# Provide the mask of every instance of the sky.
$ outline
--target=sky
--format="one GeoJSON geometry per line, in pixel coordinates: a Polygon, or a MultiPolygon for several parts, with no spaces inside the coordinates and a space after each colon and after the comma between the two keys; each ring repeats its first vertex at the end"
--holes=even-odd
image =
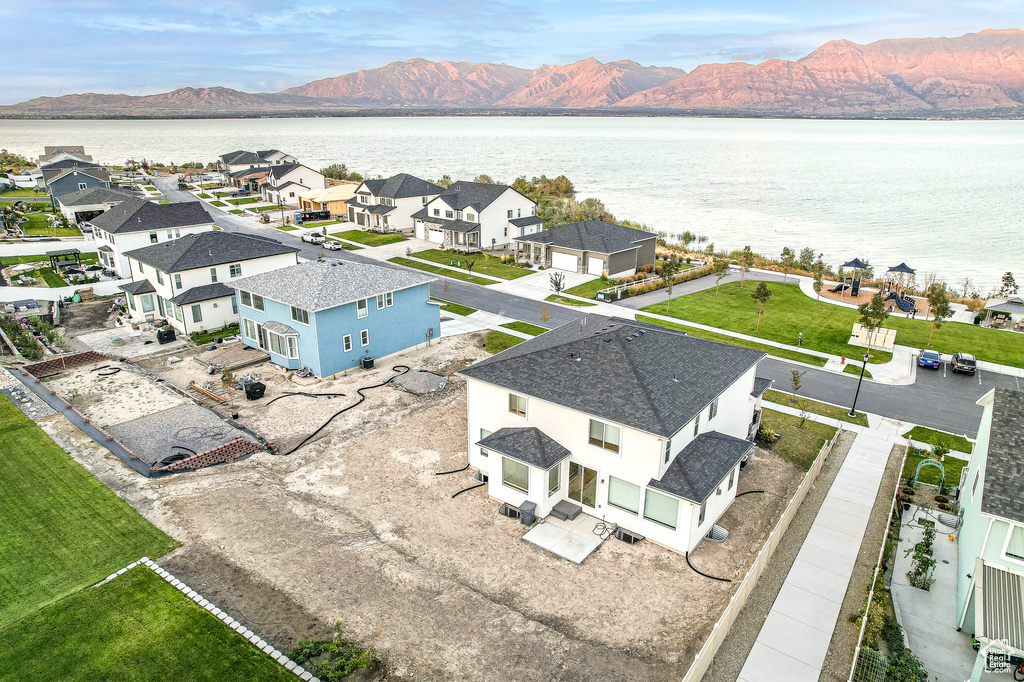
{"type": "Polygon", "coordinates": [[[418,57],[434,61],[502,62],[529,69],[544,64],[565,64],[593,56],[602,61],[629,59],[645,65],[670,66],[690,70],[702,63],[741,61],[755,64],[772,58],[798,59],[831,39],[847,39],[861,44],[888,38],[953,37],[988,28],[1023,28],[1024,0],[868,0],[859,2],[836,0],[673,2],[662,0],[345,0],[34,0],[0,2],[0,23],[6,36],[21,36],[0,58],[0,104],[11,104],[39,96],[93,92],[137,95],[167,92],[177,88],[222,86],[250,92],[275,92],[311,81],[418,57]]]}

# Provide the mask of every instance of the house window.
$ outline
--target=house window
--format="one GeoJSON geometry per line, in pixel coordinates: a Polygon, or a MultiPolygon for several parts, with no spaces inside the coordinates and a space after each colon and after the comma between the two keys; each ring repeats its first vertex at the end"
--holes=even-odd
{"type": "Polygon", "coordinates": [[[357,318],[365,318],[368,314],[368,299],[361,299],[357,301],[357,318]]]}
{"type": "Polygon", "coordinates": [[[621,428],[594,420],[590,420],[590,434],[589,443],[610,451],[618,453],[620,449],[621,428]]]}
{"type": "Polygon", "coordinates": [[[664,451],[664,464],[668,464],[671,456],[671,438],[665,442],[664,451]]]}
{"type": "Polygon", "coordinates": [[[265,311],[265,307],[264,298],[261,296],[253,294],[252,299],[254,309],[261,311],[265,311]]]}
{"type": "Polygon", "coordinates": [[[144,272],[144,268],[142,263],[137,261],[139,272],[142,273],[144,272]]]}
{"type": "Polygon", "coordinates": [[[230,300],[232,309],[232,314],[237,314],[238,310],[237,301],[235,296],[232,296],[230,300]]]}
{"type": "Polygon", "coordinates": [[[157,282],[160,286],[164,284],[164,280],[161,271],[157,270],[156,273],[157,282]]]}
{"type": "Polygon", "coordinates": [[[506,225],[503,229],[503,236],[508,236],[508,228],[506,225]]]}
{"type": "Polygon", "coordinates": [[[240,263],[239,263],[229,265],[229,274],[230,278],[234,278],[242,276],[242,267],[240,263]]]}
{"type": "Polygon", "coordinates": [[[267,334],[270,344],[270,349],[272,353],[283,356],[285,355],[285,350],[284,337],[275,333],[269,333],[267,334]]]}
{"type": "Polygon", "coordinates": [[[718,410],[718,399],[716,398],[711,404],[709,411],[709,422],[715,418],[717,414],[718,410]]]}
{"type": "Polygon", "coordinates": [[[135,304],[134,297],[133,295],[129,293],[126,298],[127,298],[127,302],[130,309],[135,310],[135,304]]]}
{"type": "Polygon", "coordinates": [[[174,234],[175,232],[175,238],[180,238],[180,229],[175,229],[174,234]]]}
{"type": "Polygon", "coordinates": [[[252,307],[252,299],[250,293],[245,291],[240,291],[241,301],[242,305],[248,307],[252,307]]]}
{"type": "Polygon", "coordinates": [[[706,501],[701,504],[699,512],[698,527],[700,527],[705,522],[707,502],[706,501]]]}
{"type": "Polygon", "coordinates": [[[288,354],[288,358],[297,358],[297,337],[293,336],[286,337],[288,354]]]}
{"type": "Polygon", "coordinates": [[[467,212],[466,215],[466,220],[470,222],[474,222],[475,220],[475,214],[467,212]]]}
{"type": "Polygon", "coordinates": [[[202,322],[202,315],[201,304],[196,304],[191,307],[193,323],[197,323],[202,322]]]}
{"type": "MultiPolygon", "coordinates": [[[[179,322],[183,322],[183,312],[181,306],[174,306],[174,316],[179,322]]],[[[174,304],[169,304],[172,305],[174,304]]]]}
{"type": "Polygon", "coordinates": [[[513,217],[513,210],[511,209],[510,208],[507,212],[507,217],[508,219],[512,219],[513,217]]]}
{"type": "Polygon", "coordinates": [[[462,212],[463,211],[456,211],[456,219],[461,220],[463,215],[462,212]]]}
{"type": "Polygon", "coordinates": [[[296,322],[308,326],[309,322],[309,318],[308,311],[291,305],[290,309],[291,319],[296,322]]]}
{"type": "Polygon", "coordinates": [[[175,274],[174,277],[175,288],[177,289],[181,289],[182,288],[182,284],[181,275],[179,274],[175,274]]]}
{"type": "Polygon", "coordinates": [[[550,496],[555,494],[560,489],[560,463],[551,469],[548,474],[548,495],[550,496]]]}
{"type": "Polygon", "coordinates": [[[145,313],[149,312],[153,312],[154,308],[154,303],[152,294],[147,294],[141,297],[142,307],[142,312],[145,313]]]}
{"type": "Polygon", "coordinates": [[[736,470],[732,469],[730,472],[727,490],[731,490],[733,488],[735,477],[736,470]]]}
{"type": "Polygon", "coordinates": [[[427,204],[429,199],[427,196],[423,196],[422,198],[422,202],[425,206],[427,204]]]}
{"type": "Polygon", "coordinates": [[[695,419],[694,424],[693,436],[695,437],[698,435],[700,419],[700,415],[698,414],[695,419]]]}
{"type": "Polygon", "coordinates": [[[78,183],[78,188],[79,190],[83,190],[87,189],[87,184],[85,183],[78,183]]]}
{"type": "Polygon", "coordinates": [[[525,494],[529,494],[529,469],[527,465],[505,457],[502,457],[502,482],[506,486],[519,491],[525,494]]]}
{"type": "MultiPolygon", "coordinates": [[[[492,434],[492,432],[488,430],[484,429],[480,429],[480,439],[482,440],[492,434]]],[[[480,449],[480,454],[485,457],[488,457],[489,452],[486,448],[482,447],[480,449]]]]}
{"type": "Polygon", "coordinates": [[[385,306],[385,298],[384,294],[381,294],[376,297],[377,310],[382,310],[385,306]]]}
{"type": "Polygon", "coordinates": [[[252,320],[245,318],[242,319],[243,325],[243,329],[245,337],[251,340],[257,340],[256,335],[255,329],[255,325],[252,320]]]}
{"type": "Polygon", "coordinates": [[[369,339],[368,330],[364,329],[360,333],[361,346],[366,347],[369,343],[369,339]]]}
{"type": "Polygon", "coordinates": [[[289,193],[289,196],[293,198],[295,195],[295,193],[293,191],[289,193]]]}
{"type": "Polygon", "coordinates": [[[521,416],[525,417],[527,413],[527,400],[525,396],[520,396],[509,393],[509,412],[521,416]]]}
{"type": "Polygon", "coordinates": [[[154,232],[149,234],[149,236],[151,244],[156,244],[158,241],[158,236],[156,232],[154,232]]]}
{"type": "Polygon", "coordinates": [[[449,219],[453,219],[453,211],[449,210],[445,210],[445,217],[449,219]]]}
{"type": "Polygon", "coordinates": [[[972,487],[971,499],[973,503],[980,476],[980,465],[979,468],[976,472],[976,475],[972,487]]]}
{"type": "Polygon", "coordinates": [[[517,209],[517,218],[520,217],[521,217],[521,209],[517,209]]]}
{"type": "Polygon", "coordinates": [[[611,476],[609,477],[608,498],[608,504],[635,515],[639,513],[640,487],[636,485],[620,479],[611,476]]]}
{"type": "Polygon", "coordinates": [[[172,230],[168,229],[167,232],[167,239],[169,240],[173,238],[172,236],[173,234],[172,230]]]}
{"type": "Polygon", "coordinates": [[[390,307],[393,306],[393,293],[388,291],[385,295],[385,303],[386,307],[390,307]]]}
{"type": "Polygon", "coordinates": [[[645,519],[675,530],[677,525],[678,515],[678,500],[648,488],[645,493],[644,514],[645,519]]]}
{"type": "Polygon", "coordinates": [[[366,196],[360,195],[360,203],[367,204],[368,202],[368,197],[366,196]]]}
{"type": "Polygon", "coordinates": [[[433,215],[436,216],[440,216],[440,209],[436,208],[434,208],[433,211],[433,215]]]}
{"type": "Polygon", "coordinates": [[[1010,534],[1004,554],[1009,558],[1019,561],[1024,561],[1024,527],[1013,525],[1010,534]]]}

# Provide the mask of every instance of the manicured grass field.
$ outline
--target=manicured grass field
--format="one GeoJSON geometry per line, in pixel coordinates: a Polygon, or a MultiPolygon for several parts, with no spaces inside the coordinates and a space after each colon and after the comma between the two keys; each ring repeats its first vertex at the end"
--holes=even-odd
{"type": "Polygon", "coordinates": [[[232,214],[241,214],[245,211],[242,209],[229,209],[228,212],[232,214]]]}
{"type": "Polygon", "coordinates": [[[387,260],[390,262],[431,273],[446,278],[457,279],[468,282],[485,286],[498,283],[492,280],[488,280],[459,272],[421,263],[401,257],[395,257],[387,260]]]}
{"type": "Polygon", "coordinates": [[[933,445],[942,444],[950,448],[954,451],[970,454],[973,448],[972,443],[962,436],[945,433],[925,427],[920,426],[916,426],[903,434],[902,438],[908,438],[933,445]]]}
{"type": "Polygon", "coordinates": [[[42,279],[46,284],[46,286],[51,288],[67,286],[68,282],[52,271],[48,266],[23,273],[33,278],[42,279]]]}
{"type": "MultiPolygon", "coordinates": [[[[863,426],[869,426],[866,414],[857,411],[857,417],[850,417],[848,408],[838,407],[828,404],[804,398],[807,411],[812,413],[863,426]]],[[[787,393],[771,389],[765,392],[765,399],[775,403],[799,409],[798,399],[787,393]]]]}
{"type": "Polygon", "coordinates": [[[330,235],[338,238],[359,243],[369,247],[375,247],[405,241],[406,239],[403,235],[391,233],[389,234],[379,234],[357,230],[350,230],[342,232],[336,233],[330,235]]]}
{"type": "Polygon", "coordinates": [[[218,198],[222,198],[231,196],[232,195],[228,192],[215,192],[214,195],[218,198]]]}
{"type": "Polygon", "coordinates": [[[59,680],[71,682],[99,680],[138,682],[153,680],[179,680],[286,681],[299,679],[199,605],[142,565],[99,587],[84,589],[17,621],[0,631],[0,680],[59,680]]]}
{"type": "Polygon", "coordinates": [[[519,321],[506,323],[499,326],[534,336],[537,336],[549,330],[546,328],[531,324],[519,321]]]}
{"type": "Polygon", "coordinates": [[[236,205],[243,205],[247,204],[256,203],[261,200],[254,197],[245,197],[247,198],[228,199],[227,202],[236,205]]]}
{"type": "Polygon", "coordinates": [[[761,426],[782,434],[782,439],[772,447],[772,452],[806,471],[810,468],[822,446],[836,434],[836,428],[815,422],[807,421],[803,430],[799,426],[799,418],[765,408],[762,413],[761,426]]]}
{"type": "Polygon", "coordinates": [[[440,306],[440,310],[463,316],[467,316],[478,311],[470,307],[454,303],[445,303],[436,299],[430,299],[444,304],[440,306]]]}
{"type": "Polygon", "coordinates": [[[598,291],[613,286],[598,278],[565,290],[566,293],[584,298],[596,298],[598,291]]]}
{"type": "Polygon", "coordinates": [[[284,231],[293,231],[299,229],[295,227],[290,225],[280,225],[282,226],[277,226],[277,229],[284,231]]]}
{"type": "MultiPolygon", "coordinates": [[[[271,211],[275,211],[285,209],[285,207],[278,205],[271,206],[266,206],[251,208],[248,210],[253,210],[260,213],[265,212],[271,211]]],[[[257,199],[253,201],[258,201],[257,199]]]]}
{"type": "MultiPolygon", "coordinates": [[[[945,479],[944,488],[959,485],[962,469],[968,465],[967,461],[946,455],[942,463],[945,473],[945,479]]],[[[930,451],[923,453],[918,452],[907,454],[902,475],[904,480],[913,479],[919,463],[923,459],[932,459],[930,451]]],[[[919,482],[938,486],[940,479],[940,470],[933,466],[927,466],[921,469],[918,479],[919,482]]]]}
{"type": "MultiPolygon", "coordinates": [[[[0,402],[0,527],[0,623],[0,629],[45,605],[98,581],[142,556],[161,557],[176,546],[175,541],[153,526],[61,450],[42,430],[4,397],[0,402]]],[[[20,639],[3,630],[1,641],[11,642],[20,639]]],[[[39,655],[48,656],[48,649],[39,649],[39,655]]],[[[11,660],[0,651],[0,661],[11,660]]],[[[60,675],[53,674],[47,679],[61,679],[60,675]]]]}
{"type": "Polygon", "coordinates": [[[20,189],[13,189],[0,192],[0,196],[7,197],[26,197],[45,196],[45,192],[38,192],[32,189],[20,189]]]}
{"type": "Polygon", "coordinates": [[[223,207],[227,205],[223,202],[219,201],[211,201],[210,204],[217,207],[223,207]]]}
{"type": "Polygon", "coordinates": [[[204,193],[201,193],[197,195],[197,197],[203,199],[208,199],[212,198],[212,196],[208,194],[204,193]]]}
{"type": "Polygon", "coordinates": [[[695,337],[762,351],[774,356],[817,366],[824,366],[827,360],[819,357],[762,344],[679,324],[675,324],[646,316],[637,314],[636,321],[660,325],[672,329],[683,331],[690,335],[695,337]]]}
{"type": "Polygon", "coordinates": [[[480,254],[465,256],[433,249],[429,249],[413,253],[412,256],[451,267],[455,267],[469,271],[466,265],[467,260],[474,261],[472,272],[508,280],[516,279],[531,274],[531,270],[501,263],[500,259],[480,254]]]}
{"type": "MultiPolygon", "coordinates": [[[[848,361],[843,369],[844,373],[848,373],[859,377],[863,366],[862,364],[852,364],[848,361]]],[[[864,369],[864,378],[871,379],[873,378],[870,370],[864,369]]]]}
{"type": "Polygon", "coordinates": [[[489,332],[485,343],[487,351],[493,354],[507,349],[524,341],[524,339],[493,330],[489,332]]]}
{"type": "Polygon", "coordinates": [[[49,223],[48,216],[53,215],[48,212],[26,214],[27,222],[21,223],[20,227],[26,235],[65,236],[78,236],[82,233],[75,227],[61,228],[61,223],[58,219],[56,228],[50,228],[49,223]]]}
{"type": "Polygon", "coordinates": [[[555,302],[566,305],[579,307],[583,307],[597,305],[593,303],[582,301],[569,298],[565,298],[551,294],[545,298],[546,301],[555,302]]]}
{"type": "Polygon", "coordinates": [[[303,223],[303,227],[318,227],[336,224],[342,223],[338,220],[328,220],[330,221],[311,222],[307,222],[303,223]]]}

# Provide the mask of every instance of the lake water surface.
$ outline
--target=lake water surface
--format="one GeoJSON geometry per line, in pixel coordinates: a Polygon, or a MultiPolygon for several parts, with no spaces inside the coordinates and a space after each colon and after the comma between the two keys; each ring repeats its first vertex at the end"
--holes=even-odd
{"type": "Polygon", "coordinates": [[[315,169],[339,161],[367,175],[407,172],[426,178],[471,179],[482,172],[507,183],[520,175],[568,175],[581,197],[599,197],[615,216],[643,222],[660,231],[704,233],[717,247],[738,248],[749,243],[755,251],[777,255],[783,247],[813,247],[832,265],[860,256],[883,270],[904,260],[921,275],[933,271],[951,283],[968,276],[986,290],[1008,269],[1024,279],[1024,121],[833,121],[665,118],[535,117],[366,118],[95,121],[0,121],[0,147],[35,158],[45,145],[82,144],[100,162],[119,163],[130,157],[171,162],[208,161],[231,150],[281,148],[315,169]]]}

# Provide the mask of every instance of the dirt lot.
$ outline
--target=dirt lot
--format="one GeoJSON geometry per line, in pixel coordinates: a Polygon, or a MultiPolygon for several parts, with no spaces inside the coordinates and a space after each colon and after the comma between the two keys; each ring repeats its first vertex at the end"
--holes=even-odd
{"type": "MultiPolygon", "coordinates": [[[[454,377],[443,392],[417,397],[386,386],[368,391],[366,402],[334,419],[315,439],[289,456],[256,455],[245,461],[153,481],[127,473],[119,462],[87,445],[73,448],[74,455],[159,526],[186,544],[170,561],[234,598],[231,606],[268,625],[280,645],[317,628],[302,619],[311,615],[322,627],[339,620],[354,639],[383,653],[393,677],[422,679],[617,680],[680,678],[736,585],[703,578],[688,567],[683,556],[646,541],[634,546],[609,539],[581,565],[574,565],[521,540],[524,527],[496,513],[499,504],[477,489],[452,500],[450,495],[472,484],[470,472],[438,477],[435,472],[460,468],[466,462],[465,383],[454,377]],[[239,577],[266,590],[254,592],[251,605],[239,577]]],[[[340,409],[357,401],[356,388],[382,382],[398,363],[447,375],[483,356],[482,334],[442,339],[431,348],[400,356],[371,372],[357,370],[338,380],[297,386],[268,364],[246,369],[261,372],[268,396],[259,402],[234,401],[241,422],[274,441],[286,453],[340,409]],[[266,408],[267,401],[287,391],[346,394],[335,398],[287,397],[266,408]]],[[[720,523],[732,533],[725,544],[704,543],[690,556],[695,566],[712,575],[740,579],[803,473],[770,453],[760,453],[740,478],[739,490],[768,490],[739,498],[720,523]]],[[[147,367],[178,386],[209,377],[189,359],[171,368],[154,359],[147,367]]]]}
{"type": "Polygon", "coordinates": [[[70,371],[46,380],[46,385],[100,427],[105,428],[173,407],[190,403],[187,399],[154,382],[143,374],[126,369],[109,376],[102,375],[122,365],[115,361],[105,361],[70,371]],[[97,370],[104,365],[110,365],[105,369],[97,370]]]}

